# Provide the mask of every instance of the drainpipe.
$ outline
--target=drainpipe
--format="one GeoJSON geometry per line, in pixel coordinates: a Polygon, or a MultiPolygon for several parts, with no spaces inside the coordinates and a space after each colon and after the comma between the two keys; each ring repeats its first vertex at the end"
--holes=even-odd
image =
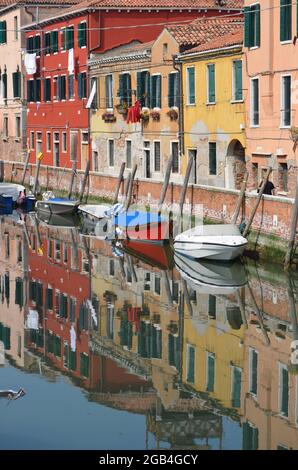
{"type": "Polygon", "coordinates": [[[184,110],[183,105],[184,107],[183,98],[183,85],[182,66],[182,62],[178,60],[176,55],[174,55],[173,58],[173,68],[178,71],[179,75],[179,91],[180,95],[179,100],[179,130],[178,134],[179,146],[179,150],[180,156],[184,155],[185,151],[184,132],[184,110]]]}

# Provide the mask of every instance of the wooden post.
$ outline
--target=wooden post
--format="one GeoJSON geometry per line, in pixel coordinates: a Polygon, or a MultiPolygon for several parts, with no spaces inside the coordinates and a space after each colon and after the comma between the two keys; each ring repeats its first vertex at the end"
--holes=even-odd
{"type": "Polygon", "coordinates": [[[289,309],[289,315],[291,320],[292,326],[293,336],[293,340],[298,340],[298,328],[296,310],[295,294],[294,293],[293,282],[289,274],[287,274],[288,291],[289,309]]]}
{"type": "Polygon", "coordinates": [[[249,220],[243,233],[243,237],[246,237],[252,224],[253,220],[259,205],[262,198],[265,187],[269,177],[272,171],[272,169],[270,166],[268,169],[261,187],[257,198],[256,203],[250,215],[249,220]]]}
{"type": "Polygon", "coordinates": [[[33,189],[32,191],[35,196],[38,188],[38,183],[40,168],[43,155],[44,154],[40,153],[37,158],[37,163],[35,179],[33,189]]]}
{"type": "Polygon", "coordinates": [[[270,344],[270,340],[267,332],[264,326],[262,316],[260,311],[258,307],[252,290],[250,286],[249,281],[247,284],[250,294],[253,303],[253,307],[256,314],[258,318],[259,323],[267,345],[268,347],[270,344]]]}
{"type": "Polygon", "coordinates": [[[121,185],[123,178],[123,176],[125,168],[125,162],[122,162],[119,173],[117,186],[115,192],[114,198],[113,200],[113,204],[116,204],[118,200],[118,197],[121,185]]]}
{"type": "Polygon", "coordinates": [[[158,205],[158,210],[160,211],[162,206],[165,199],[166,194],[169,182],[172,169],[173,161],[173,156],[171,155],[168,160],[165,174],[165,178],[163,184],[162,190],[158,205]]]}
{"type": "Polygon", "coordinates": [[[298,178],[297,176],[296,183],[296,191],[295,200],[291,216],[290,231],[290,236],[289,241],[284,263],[284,269],[287,270],[291,267],[292,256],[295,244],[296,237],[296,233],[298,217],[298,178]]]}
{"type": "Polygon", "coordinates": [[[180,212],[180,216],[182,216],[184,203],[187,189],[189,178],[190,176],[193,163],[193,155],[190,155],[188,161],[188,163],[184,180],[183,186],[181,191],[179,204],[180,212]]]}
{"type": "Polygon", "coordinates": [[[169,281],[168,272],[163,270],[162,272],[161,270],[163,281],[165,288],[168,300],[168,303],[171,304],[173,303],[173,300],[170,285],[169,281]]]}
{"type": "Polygon", "coordinates": [[[131,255],[128,254],[127,257],[129,269],[131,273],[133,280],[134,283],[137,283],[138,281],[137,275],[133,264],[131,255]]]}
{"type": "Polygon", "coordinates": [[[24,165],[22,177],[21,184],[24,185],[24,183],[26,175],[27,170],[29,163],[30,155],[30,151],[27,151],[27,153],[25,163],[24,165]]]}
{"type": "Polygon", "coordinates": [[[124,202],[125,202],[127,198],[128,192],[130,185],[131,177],[131,173],[128,173],[127,180],[125,185],[124,196],[124,202]]]}
{"type": "Polygon", "coordinates": [[[241,207],[245,194],[248,178],[248,172],[246,172],[242,184],[238,199],[234,214],[231,222],[232,224],[236,224],[237,220],[241,207]]]}
{"type": "Polygon", "coordinates": [[[72,254],[72,264],[74,267],[74,269],[78,269],[78,246],[77,237],[75,236],[76,232],[76,230],[77,229],[71,228],[71,236],[72,254]]]}
{"type": "Polygon", "coordinates": [[[248,326],[245,311],[245,305],[239,292],[239,290],[237,290],[236,294],[238,303],[239,305],[240,310],[243,323],[246,329],[248,328],[248,326]]]}
{"type": "Polygon", "coordinates": [[[132,193],[133,189],[133,185],[134,179],[137,169],[137,164],[135,164],[132,171],[130,183],[128,191],[128,193],[125,205],[125,210],[127,211],[129,207],[131,200],[132,193]]]}
{"type": "Polygon", "coordinates": [[[87,162],[85,171],[84,176],[80,193],[79,201],[82,202],[86,185],[87,179],[89,174],[90,166],[90,161],[88,160],[87,162]]]}
{"type": "Polygon", "coordinates": [[[70,183],[68,195],[68,199],[71,199],[72,194],[73,190],[73,186],[75,177],[76,169],[76,161],[73,161],[72,164],[72,171],[70,183]]]}
{"type": "Polygon", "coordinates": [[[182,277],[182,283],[184,295],[186,302],[188,308],[189,314],[192,318],[193,315],[193,309],[191,303],[190,298],[186,281],[182,277]]]}

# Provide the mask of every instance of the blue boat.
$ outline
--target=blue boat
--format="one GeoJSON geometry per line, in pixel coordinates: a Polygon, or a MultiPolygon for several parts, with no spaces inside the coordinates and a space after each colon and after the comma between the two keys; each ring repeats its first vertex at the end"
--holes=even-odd
{"type": "Polygon", "coordinates": [[[118,228],[118,235],[133,240],[153,242],[162,242],[169,239],[169,226],[167,220],[159,214],[141,211],[132,211],[117,214],[113,219],[113,225],[118,228]]]}

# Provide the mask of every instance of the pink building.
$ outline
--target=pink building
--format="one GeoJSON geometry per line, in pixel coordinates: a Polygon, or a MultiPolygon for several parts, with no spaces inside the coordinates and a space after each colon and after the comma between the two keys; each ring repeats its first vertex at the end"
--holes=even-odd
{"type": "Polygon", "coordinates": [[[244,96],[246,100],[246,107],[247,167],[250,173],[250,189],[256,189],[262,177],[263,170],[269,166],[273,168],[272,180],[276,188],[275,194],[292,196],[295,185],[295,176],[297,172],[298,152],[293,137],[298,135],[298,88],[297,65],[298,43],[296,43],[298,10],[297,3],[286,0],[261,0],[257,3],[253,0],[245,0],[245,27],[244,50],[244,96]]]}

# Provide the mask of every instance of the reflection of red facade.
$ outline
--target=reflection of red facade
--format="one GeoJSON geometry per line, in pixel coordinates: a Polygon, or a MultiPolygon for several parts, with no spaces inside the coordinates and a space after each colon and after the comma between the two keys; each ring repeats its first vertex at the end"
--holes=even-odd
{"type": "MultiPolygon", "coordinates": [[[[27,137],[30,150],[30,161],[34,164],[39,153],[43,152],[43,164],[71,168],[71,159],[76,159],[76,168],[84,168],[90,152],[88,129],[89,125],[89,113],[86,107],[89,91],[87,67],[87,62],[91,52],[103,52],[107,50],[132,41],[148,42],[155,39],[165,26],[169,23],[190,21],[200,16],[213,16],[217,14],[224,14],[224,8],[217,12],[216,5],[202,10],[181,7],[177,8],[174,1],[159,9],[146,8],[143,1],[139,9],[136,1],[135,8],[130,8],[125,1],[117,3],[117,8],[109,8],[108,4],[104,7],[101,3],[89,1],[67,10],[62,10],[61,15],[41,21],[36,25],[26,26],[26,39],[28,44],[30,37],[40,36],[41,55],[37,60],[37,70],[35,74],[26,76],[27,88],[27,137]],[[73,44],[75,69],[74,74],[74,95],[69,96],[68,49],[64,50],[62,30],[68,27],[74,27],[74,40],[73,44]],[[40,88],[40,97],[33,100],[28,90],[29,82],[35,79],[41,79],[40,88]],[[53,53],[47,51],[47,45],[46,34],[58,31],[57,47],[53,53]],[[54,82],[60,76],[65,77],[63,98],[54,96],[54,82]],[[79,46],[78,28],[81,23],[86,23],[86,46],[79,46]],[[79,90],[81,82],[78,76],[86,72],[86,91],[83,97],[79,97],[79,90]],[[45,79],[50,79],[51,94],[50,99],[46,99],[45,92],[45,79]]],[[[31,48],[27,46],[27,51],[32,52],[31,48]]],[[[233,6],[237,6],[237,2],[233,2],[233,6]]]]}

